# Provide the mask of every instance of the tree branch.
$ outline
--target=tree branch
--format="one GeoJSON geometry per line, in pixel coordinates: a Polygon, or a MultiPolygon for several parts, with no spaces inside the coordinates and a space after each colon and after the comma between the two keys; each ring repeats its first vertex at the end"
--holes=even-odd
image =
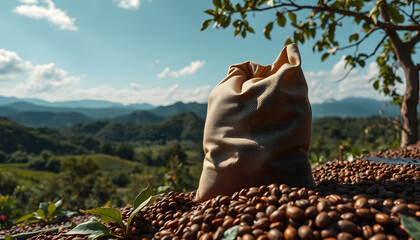
{"type": "Polygon", "coordinates": [[[417,31],[416,35],[407,43],[409,48],[411,49],[412,48],[420,41],[420,31],[417,31]]]}
{"type": "Polygon", "coordinates": [[[345,46],[337,49],[338,50],[342,50],[353,47],[360,45],[363,41],[369,37],[369,35],[370,35],[377,30],[381,28],[378,27],[373,27],[375,28],[370,29],[363,38],[356,42],[356,43],[345,46]]]}
{"type": "Polygon", "coordinates": [[[324,12],[326,11],[360,19],[377,26],[380,28],[387,30],[406,31],[416,31],[420,30],[420,26],[416,24],[402,25],[395,25],[389,22],[383,22],[378,20],[376,25],[370,17],[369,17],[363,13],[355,12],[347,10],[335,8],[325,5],[318,5],[314,6],[306,5],[298,5],[294,3],[282,3],[276,5],[263,8],[259,8],[247,9],[246,12],[260,12],[282,7],[293,7],[297,9],[295,10],[310,9],[316,11],[324,12]]]}
{"type": "Polygon", "coordinates": [[[387,36],[388,35],[385,35],[375,48],[373,52],[366,57],[365,59],[367,59],[375,55],[380,46],[385,40],[387,36]]]}

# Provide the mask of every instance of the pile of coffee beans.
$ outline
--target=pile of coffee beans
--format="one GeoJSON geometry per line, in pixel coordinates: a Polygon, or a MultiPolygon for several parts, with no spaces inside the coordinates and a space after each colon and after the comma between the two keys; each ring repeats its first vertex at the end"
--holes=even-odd
{"type": "MultiPolygon", "coordinates": [[[[401,223],[399,213],[420,221],[420,166],[412,165],[394,165],[358,160],[353,162],[341,161],[333,161],[313,168],[313,175],[318,187],[314,189],[300,188],[274,183],[270,185],[243,189],[229,196],[219,196],[202,203],[194,202],[194,193],[180,193],[172,192],[146,208],[137,215],[130,230],[132,238],[136,240],[147,239],[158,239],[167,240],[171,239],[202,240],[221,239],[225,231],[233,226],[237,226],[237,239],[249,240],[302,239],[327,239],[332,240],[363,239],[380,240],[411,239],[401,223]]],[[[65,236],[64,231],[54,236],[37,236],[31,239],[87,239],[82,236],[65,236]]],[[[116,233],[123,232],[114,222],[108,225],[116,233]]],[[[131,209],[127,208],[122,210],[125,219],[129,214],[131,209]]]]}
{"type": "Polygon", "coordinates": [[[375,152],[362,155],[355,158],[361,160],[370,157],[391,158],[405,158],[416,159],[420,159],[420,141],[416,143],[418,144],[411,145],[404,148],[400,148],[392,150],[375,152]]]}

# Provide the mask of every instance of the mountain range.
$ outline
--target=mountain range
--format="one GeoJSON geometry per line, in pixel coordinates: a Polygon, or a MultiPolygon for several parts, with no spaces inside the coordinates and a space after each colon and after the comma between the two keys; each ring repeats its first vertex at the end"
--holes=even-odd
{"type": "MultiPolygon", "coordinates": [[[[0,97],[0,115],[8,118],[20,124],[33,127],[67,127],[84,122],[93,122],[97,121],[118,123],[119,124],[149,124],[160,123],[171,117],[187,112],[191,112],[204,120],[206,116],[207,104],[194,102],[188,103],[178,102],[172,105],[156,107],[147,103],[127,105],[105,101],[88,100],[61,102],[49,102],[37,99],[24,99],[0,97]]],[[[345,117],[367,117],[380,115],[379,110],[382,110],[385,115],[392,117],[399,116],[399,108],[394,105],[387,105],[385,101],[380,101],[368,98],[359,98],[352,97],[339,100],[329,100],[322,103],[312,104],[312,113],[313,119],[330,116],[345,117]]]]}

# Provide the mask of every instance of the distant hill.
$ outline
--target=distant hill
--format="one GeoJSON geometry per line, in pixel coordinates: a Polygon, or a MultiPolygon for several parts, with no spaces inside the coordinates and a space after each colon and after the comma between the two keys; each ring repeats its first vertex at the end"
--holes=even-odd
{"type": "Polygon", "coordinates": [[[157,123],[161,122],[166,119],[165,118],[161,116],[156,115],[148,111],[141,110],[143,111],[140,111],[134,112],[128,115],[123,115],[108,119],[106,121],[121,123],[127,123],[146,124],[157,123]]]}
{"type": "MultiPolygon", "coordinates": [[[[42,112],[65,113],[76,112],[82,114],[89,118],[96,119],[103,119],[132,113],[137,109],[129,108],[122,108],[118,107],[108,108],[77,108],[55,107],[51,107],[38,105],[26,102],[18,101],[20,102],[15,102],[4,105],[0,107],[12,108],[20,112],[42,112]]],[[[10,115],[2,115],[7,117],[10,115]]]]}
{"type": "Polygon", "coordinates": [[[53,127],[51,128],[60,127],[66,127],[82,122],[91,121],[94,120],[82,114],[75,112],[60,112],[56,113],[52,112],[18,112],[20,113],[10,114],[9,113],[8,118],[15,122],[26,126],[35,127],[53,127]]]}
{"type": "Polygon", "coordinates": [[[362,117],[379,116],[379,110],[383,110],[385,115],[392,116],[399,115],[399,107],[394,105],[386,105],[384,101],[379,101],[374,99],[366,98],[362,98],[350,97],[342,100],[331,100],[324,102],[320,104],[312,104],[312,113],[314,119],[322,117],[332,116],[343,117],[362,117]]]}
{"type": "Polygon", "coordinates": [[[39,99],[33,99],[23,98],[23,99],[12,97],[6,97],[0,96],[0,105],[4,105],[16,102],[24,102],[36,105],[49,107],[68,108],[131,108],[139,110],[146,110],[151,109],[156,107],[152,105],[147,103],[125,105],[118,103],[101,100],[81,100],[71,101],[51,102],[39,99]]]}
{"type": "Polygon", "coordinates": [[[204,119],[206,118],[207,106],[207,104],[200,103],[194,102],[189,103],[176,102],[176,103],[171,105],[165,106],[161,106],[151,110],[149,111],[157,115],[159,115],[165,117],[170,117],[185,112],[190,111],[194,113],[201,118],[204,119]]]}
{"type": "Polygon", "coordinates": [[[44,128],[34,128],[26,127],[11,121],[5,117],[0,117],[0,151],[3,151],[7,153],[12,153],[19,150],[24,152],[38,154],[43,150],[49,150],[56,154],[75,154],[88,153],[89,151],[96,152],[98,151],[100,145],[99,141],[94,139],[90,136],[77,135],[71,134],[63,134],[55,130],[44,128]]]}
{"type": "Polygon", "coordinates": [[[86,122],[78,124],[68,129],[72,132],[78,133],[89,134],[100,139],[108,141],[128,142],[129,141],[166,141],[177,140],[181,141],[185,140],[194,141],[202,141],[204,125],[204,120],[202,119],[192,112],[185,112],[170,118],[160,123],[150,124],[143,124],[127,123],[125,124],[113,122],[86,122]]]}

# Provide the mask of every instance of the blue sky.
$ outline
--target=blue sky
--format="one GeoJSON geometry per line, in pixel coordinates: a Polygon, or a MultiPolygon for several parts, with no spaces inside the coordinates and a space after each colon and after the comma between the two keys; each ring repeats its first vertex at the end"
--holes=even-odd
{"type": "MultiPolygon", "coordinates": [[[[204,11],[212,7],[211,0],[0,0],[0,95],[24,98],[39,98],[50,101],[58,101],[88,99],[107,100],[126,104],[147,102],[156,105],[167,105],[179,101],[189,102],[193,101],[206,102],[210,92],[225,76],[230,65],[250,60],[265,65],[271,64],[283,47],[284,41],[290,33],[290,29],[273,28],[271,41],[263,37],[262,30],[267,22],[273,18],[273,13],[268,12],[251,17],[250,21],[257,33],[249,35],[246,39],[234,37],[232,29],[219,30],[211,28],[201,33],[201,24],[207,17],[204,11]]],[[[334,82],[345,74],[342,52],[324,62],[320,62],[320,55],[312,52],[312,44],[299,45],[302,57],[302,67],[308,83],[310,102],[317,103],[331,98],[340,99],[351,96],[369,97],[383,99],[379,94],[374,91],[367,80],[377,74],[376,64],[369,64],[363,69],[357,69],[345,80],[339,83],[334,82]]]]}

